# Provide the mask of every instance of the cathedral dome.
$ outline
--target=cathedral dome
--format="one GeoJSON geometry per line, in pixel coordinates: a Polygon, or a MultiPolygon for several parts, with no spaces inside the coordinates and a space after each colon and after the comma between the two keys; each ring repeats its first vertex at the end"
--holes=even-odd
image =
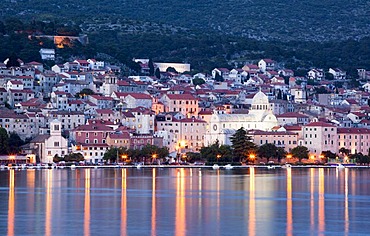
{"type": "Polygon", "coordinates": [[[257,92],[253,98],[252,102],[252,106],[255,105],[269,105],[268,97],[262,92],[260,91],[258,92],[257,92]]]}

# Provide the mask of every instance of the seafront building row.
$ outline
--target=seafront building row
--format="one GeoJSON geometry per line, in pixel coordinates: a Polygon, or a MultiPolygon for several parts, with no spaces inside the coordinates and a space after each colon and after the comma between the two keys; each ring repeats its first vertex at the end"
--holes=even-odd
{"type": "MultiPolygon", "coordinates": [[[[162,72],[160,78],[146,75],[147,64],[141,63],[143,75],[124,77],[120,75],[120,68],[92,59],[87,60],[77,60],[53,66],[51,70],[46,70],[39,62],[21,63],[20,67],[7,68],[4,64],[0,66],[0,101],[3,106],[0,113],[0,126],[11,132],[15,132],[24,140],[31,140],[23,148],[23,153],[33,160],[39,159],[43,162],[51,162],[55,155],[62,156],[72,152],[80,152],[88,162],[100,162],[109,147],[123,147],[139,149],[148,144],[168,147],[171,155],[188,152],[198,152],[201,148],[217,141],[224,144],[230,145],[230,138],[239,127],[244,127],[255,144],[273,143],[289,152],[294,147],[300,145],[308,147],[311,155],[318,159],[322,151],[338,152],[340,148],[346,148],[352,153],[369,153],[369,114],[367,83],[364,81],[363,89],[336,87],[322,76],[320,70],[309,71],[306,77],[295,76],[292,70],[277,67],[277,63],[270,59],[263,59],[256,65],[248,64],[239,69],[214,68],[209,75],[199,73],[193,76],[171,72],[162,72]],[[308,80],[314,80],[314,85],[308,85],[308,80]]],[[[337,80],[346,84],[345,73],[338,74],[337,80]]]]}

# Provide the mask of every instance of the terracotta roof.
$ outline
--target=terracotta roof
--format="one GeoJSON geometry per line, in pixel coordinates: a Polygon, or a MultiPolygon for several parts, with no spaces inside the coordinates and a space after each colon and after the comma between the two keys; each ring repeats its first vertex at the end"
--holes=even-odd
{"type": "Polygon", "coordinates": [[[256,130],[252,130],[248,132],[248,133],[256,135],[297,135],[296,133],[287,131],[268,131],[256,130]]]}
{"type": "Polygon", "coordinates": [[[167,97],[172,100],[198,100],[197,98],[190,94],[166,94],[167,97]]]}
{"type": "Polygon", "coordinates": [[[152,100],[152,97],[150,95],[143,93],[129,93],[125,96],[130,96],[136,99],[147,99],[152,100]]]}
{"type": "Polygon", "coordinates": [[[130,134],[127,132],[123,132],[121,133],[112,133],[108,135],[111,139],[130,139],[130,134]]]}
{"type": "Polygon", "coordinates": [[[15,80],[11,80],[11,81],[8,82],[10,83],[15,84],[19,84],[21,85],[24,84],[20,81],[15,80]]]}
{"type": "Polygon", "coordinates": [[[192,118],[186,118],[178,120],[183,123],[206,123],[206,121],[200,119],[192,118]]]}
{"type": "Polygon", "coordinates": [[[337,131],[338,134],[345,134],[343,133],[348,134],[370,134],[370,129],[366,128],[338,128],[337,131]]]}
{"type": "Polygon", "coordinates": [[[330,123],[325,122],[321,121],[317,121],[319,122],[312,122],[304,126],[309,127],[336,127],[336,126],[330,123]]]}
{"type": "Polygon", "coordinates": [[[281,115],[276,115],[276,117],[280,117],[293,118],[310,118],[306,115],[295,112],[286,112],[288,113],[279,114],[281,115]]]}
{"type": "Polygon", "coordinates": [[[106,125],[98,124],[89,124],[87,125],[81,125],[75,128],[74,131],[112,131],[113,129],[113,128],[106,125]]]}
{"type": "Polygon", "coordinates": [[[113,110],[109,109],[96,109],[96,112],[100,114],[113,114],[113,110]]]}

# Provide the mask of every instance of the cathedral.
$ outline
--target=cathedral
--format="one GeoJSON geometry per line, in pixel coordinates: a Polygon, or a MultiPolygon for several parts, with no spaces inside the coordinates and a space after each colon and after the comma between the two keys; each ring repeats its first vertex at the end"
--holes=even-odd
{"type": "Polygon", "coordinates": [[[235,131],[242,127],[246,130],[256,129],[265,131],[269,131],[274,127],[278,125],[277,119],[273,113],[267,96],[262,92],[260,91],[255,94],[252,101],[251,108],[247,114],[227,114],[223,111],[214,111],[211,117],[208,128],[205,135],[205,146],[211,145],[218,140],[220,144],[231,145],[230,137],[235,133],[235,131]]]}

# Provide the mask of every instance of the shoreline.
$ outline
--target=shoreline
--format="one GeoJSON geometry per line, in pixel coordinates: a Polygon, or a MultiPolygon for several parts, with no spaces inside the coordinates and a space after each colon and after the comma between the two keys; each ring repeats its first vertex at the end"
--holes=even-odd
{"type": "Polygon", "coordinates": [[[146,165],[137,166],[131,165],[120,165],[86,166],[75,166],[70,166],[10,166],[12,167],[6,166],[1,166],[0,170],[30,170],[53,169],[100,169],[104,168],[115,169],[147,169],[151,168],[162,169],[169,168],[174,169],[178,168],[193,169],[206,169],[221,170],[244,169],[250,168],[267,169],[271,170],[276,169],[288,169],[295,168],[293,169],[302,168],[322,168],[328,169],[336,168],[334,169],[357,168],[370,168],[370,165],[362,166],[358,165],[353,165],[343,166],[339,167],[338,165],[325,165],[327,166],[321,165],[293,165],[288,167],[284,165],[254,165],[232,166],[222,165],[216,167],[207,165],[146,165]]]}

